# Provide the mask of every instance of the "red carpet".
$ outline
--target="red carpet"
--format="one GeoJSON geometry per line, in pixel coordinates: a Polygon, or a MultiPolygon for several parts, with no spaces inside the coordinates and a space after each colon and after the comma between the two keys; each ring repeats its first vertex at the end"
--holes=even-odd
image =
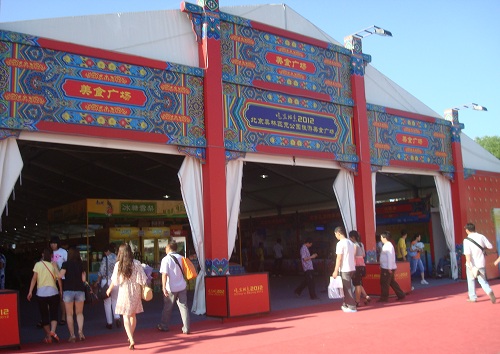
{"type": "MultiPolygon", "coordinates": [[[[472,353],[490,354],[500,353],[500,302],[493,305],[485,294],[478,288],[478,303],[466,303],[466,282],[457,282],[451,284],[420,289],[409,295],[405,301],[380,304],[374,302],[355,313],[342,313],[339,302],[275,311],[267,315],[222,320],[212,319],[194,323],[191,335],[182,335],[179,325],[171,327],[171,332],[163,333],[150,328],[136,331],[136,352],[143,354],[162,353],[179,353],[187,351],[194,353],[295,353],[304,352],[327,353],[472,353]]],[[[115,334],[94,336],[83,342],[73,344],[63,343],[50,345],[33,343],[23,345],[21,350],[4,349],[0,352],[31,353],[116,353],[128,352],[126,335],[123,331],[115,334]]],[[[491,282],[493,289],[500,298],[500,282],[496,280],[491,282]]]]}

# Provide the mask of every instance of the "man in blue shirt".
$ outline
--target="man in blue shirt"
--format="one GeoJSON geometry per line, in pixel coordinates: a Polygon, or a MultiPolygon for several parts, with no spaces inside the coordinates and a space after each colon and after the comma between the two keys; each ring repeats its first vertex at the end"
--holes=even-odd
{"type": "Polygon", "coordinates": [[[301,261],[305,276],[303,281],[300,284],[294,291],[296,296],[300,297],[301,293],[307,285],[309,292],[310,298],[313,300],[319,299],[316,294],[315,290],[314,275],[313,273],[314,271],[312,259],[316,259],[317,255],[315,252],[312,256],[309,251],[309,249],[312,245],[312,242],[310,238],[307,238],[305,242],[302,246],[300,250],[301,261]]]}

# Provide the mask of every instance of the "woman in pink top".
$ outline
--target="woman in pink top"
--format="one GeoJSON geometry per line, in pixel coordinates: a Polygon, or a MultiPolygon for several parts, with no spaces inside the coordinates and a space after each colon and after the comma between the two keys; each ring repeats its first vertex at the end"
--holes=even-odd
{"type": "Polygon", "coordinates": [[[354,277],[352,278],[352,282],[355,287],[355,300],[358,307],[361,300],[361,296],[365,297],[364,298],[364,303],[368,304],[371,300],[370,296],[368,296],[362,284],[362,278],[366,276],[366,268],[364,260],[365,254],[364,246],[360,241],[360,235],[356,230],[352,230],[354,231],[349,232],[349,236],[350,240],[354,243],[355,249],[355,269],[356,269],[354,277]]]}

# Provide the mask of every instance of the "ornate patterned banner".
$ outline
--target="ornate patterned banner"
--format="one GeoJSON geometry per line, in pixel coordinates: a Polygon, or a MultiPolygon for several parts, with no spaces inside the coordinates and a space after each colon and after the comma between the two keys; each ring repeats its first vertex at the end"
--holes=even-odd
{"type": "Polygon", "coordinates": [[[40,38],[0,30],[0,128],[36,131],[62,131],[73,134],[111,137],[196,147],[206,147],[203,102],[203,73],[201,69],[166,63],[163,69],[154,68],[90,56],[95,50],[81,47],[81,54],[68,53],[44,48],[39,44],[40,38]]]}
{"type": "Polygon", "coordinates": [[[224,84],[225,144],[228,150],[249,152],[268,151],[275,149],[295,149],[293,153],[304,156],[318,154],[334,160],[350,162],[358,162],[352,135],[352,107],[338,105],[330,103],[265,91],[244,86],[229,84],[224,84]]]}
{"type": "Polygon", "coordinates": [[[404,117],[394,114],[387,113],[387,109],[370,105],[368,112],[370,142],[371,146],[371,164],[385,166],[402,166],[415,167],[446,172],[453,172],[450,132],[451,126],[449,122],[443,120],[433,119],[423,120],[404,117]]]}
{"type": "Polygon", "coordinates": [[[225,142],[227,149],[248,152],[262,151],[275,152],[279,149],[294,149],[293,154],[320,156],[341,161],[358,162],[353,143],[352,128],[353,105],[350,76],[350,51],[344,48],[297,35],[221,12],[221,34],[222,70],[224,85],[224,112],[226,121],[225,142]]]}
{"type": "Polygon", "coordinates": [[[221,12],[221,36],[223,77],[225,81],[250,86],[347,105],[353,105],[351,88],[350,65],[351,52],[343,47],[310,39],[311,44],[284,36],[291,33],[276,29],[271,33],[257,23],[221,12]]]}

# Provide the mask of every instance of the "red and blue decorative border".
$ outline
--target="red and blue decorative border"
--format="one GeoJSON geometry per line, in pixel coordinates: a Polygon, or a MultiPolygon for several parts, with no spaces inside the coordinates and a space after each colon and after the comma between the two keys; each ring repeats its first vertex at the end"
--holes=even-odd
{"type": "Polygon", "coordinates": [[[454,172],[451,144],[451,123],[444,120],[409,113],[373,105],[367,105],[367,112],[369,124],[370,147],[371,153],[371,164],[382,166],[398,166],[418,168],[446,172],[454,172]]]}
{"type": "Polygon", "coordinates": [[[0,31],[0,128],[33,131],[43,131],[118,138],[196,147],[206,147],[203,96],[203,70],[184,66],[145,59],[73,45],[12,32],[0,31]],[[73,51],[60,50],[66,47],[73,51]]]}

